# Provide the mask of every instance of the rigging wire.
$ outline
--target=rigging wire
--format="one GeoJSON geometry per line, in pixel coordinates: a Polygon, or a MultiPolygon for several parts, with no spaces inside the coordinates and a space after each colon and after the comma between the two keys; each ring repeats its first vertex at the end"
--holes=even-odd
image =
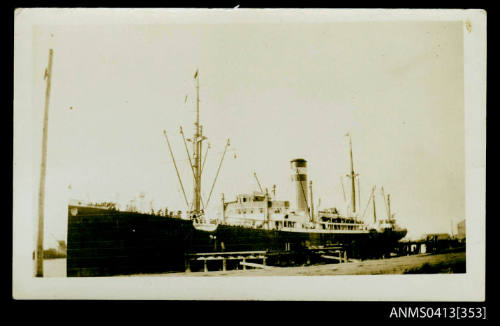
{"type": "Polygon", "coordinates": [[[210,200],[211,196],[213,190],[218,176],[225,156],[227,149],[228,148],[230,144],[230,140],[228,139],[220,162],[219,165],[215,178],[213,183],[205,206],[209,207],[208,206],[208,204],[210,200]]]}
{"type": "Polygon", "coordinates": [[[367,204],[363,213],[362,216],[363,222],[365,219],[365,215],[370,203],[370,201],[372,198],[374,194],[373,193],[373,189],[367,202],[367,204]]]}
{"type": "Polygon", "coordinates": [[[170,143],[168,139],[167,134],[165,130],[163,130],[163,133],[167,142],[170,154],[171,154],[174,165],[182,190],[184,198],[186,202],[186,206],[189,207],[189,203],[187,199],[187,198],[182,182],[177,166],[176,162],[175,164],[175,159],[172,151],[170,143]]]}

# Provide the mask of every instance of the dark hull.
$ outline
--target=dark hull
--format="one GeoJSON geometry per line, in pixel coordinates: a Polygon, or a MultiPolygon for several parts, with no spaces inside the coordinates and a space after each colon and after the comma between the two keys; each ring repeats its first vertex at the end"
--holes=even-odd
{"type": "Polygon", "coordinates": [[[107,212],[99,214],[82,212],[75,216],[68,215],[67,264],[67,276],[102,276],[141,273],[153,273],[163,271],[178,271],[184,269],[184,253],[187,249],[186,244],[194,231],[191,222],[177,219],[133,213],[117,212],[107,212]]]}
{"type": "Polygon", "coordinates": [[[378,233],[336,234],[292,232],[249,228],[237,226],[220,225],[212,232],[197,230],[190,221],[180,219],[143,214],[112,211],[96,208],[78,207],[77,215],[68,214],[67,267],[67,276],[103,276],[131,274],[185,271],[185,254],[190,253],[230,251],[284,251],[301,252],[312,246],[342,245],[347,251],[349,257],[368,257],[380,255],[380,251],[390,250],[398,240],[405,236],[400,234],[378,233]]]}
{"type": "Polygon", "coordinates": [[[212,232],[196,231],[194,241],[190,246],[189,252],[208,252],[231,251],[256,251],[260,250],[275,251],[282,251],[286,248],[291,251],[301,251],[314,246],[319,246],[340,245],[354,247],[359,243],[364,242],[368,242],[369,234],[365,233],[343,234],[335,234],[304,232],[296,232],[248,228],[240,226],[219,225],[216,230],[212,232]]]}
{"type": "Polygon", "coordinates": [[[387,229],[382,232],[378,232],[374,230],[370,231],[370,232],[367,238],[359,243],[358,246],[363,249],[359,258],[378,258],[385,257],[389,256],[394,249],[399,240],[405,237],[408,231],[404,230],[391,230],[387,229]]]}

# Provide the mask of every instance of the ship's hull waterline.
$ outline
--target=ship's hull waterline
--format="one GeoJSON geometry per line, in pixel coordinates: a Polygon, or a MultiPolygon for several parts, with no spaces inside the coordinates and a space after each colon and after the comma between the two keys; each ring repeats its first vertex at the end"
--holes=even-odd
{"type": "Polygon", "coordinates": [[[287,251],[300,253],[308,248],[341,244],[346,248],[349,257],[361,258],[383,254],[382,250],[390,250],[396,242],[406,234],[394,232],[332,233],[283,231],[251,228],[241,226],[219,225],[212,231],[201,230],[194,227],[192,221],[175,218],[136,213],[113,211],[96,208],[70,206],[68,214],[67,276],[105,276],[131,274],[173,272],[185,270],[185,255],[190,253],[230,251],[287,251]]]}

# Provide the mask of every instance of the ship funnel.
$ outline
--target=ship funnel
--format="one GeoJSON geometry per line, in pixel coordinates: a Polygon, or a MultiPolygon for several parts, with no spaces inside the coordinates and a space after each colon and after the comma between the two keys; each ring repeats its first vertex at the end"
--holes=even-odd
{"type": "Polygon", "coordinates": [[[291,161],[291,178],[295,188],[295,198],[294,207],[297,211],[301,211],[305,212],[308,211],[307,199],[308,194],[307,173],[307,161],[303,159],[299,158],[291,161]]]}

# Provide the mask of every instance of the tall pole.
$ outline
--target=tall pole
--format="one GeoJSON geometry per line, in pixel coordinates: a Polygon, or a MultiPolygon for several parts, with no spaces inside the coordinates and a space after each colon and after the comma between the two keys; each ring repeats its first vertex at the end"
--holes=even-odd
{"type": "Polygon", "coordinates": [[[389,214],[388,219],[391,220],[392,218],[390,204],[390,194],[387,194],[387,200],[388,212],[388,216],[389,214]]]}
{"type": "Polygon", "coordinates": [[[200,212],[200,154],[200,145],[201,139],[200,135],[199,114],[199,84],[198,69],[193,77],[196,79],[196,92],[197,96],[196,107],[196,112],[195,131],[193,139],[193,160],[194,162],[193,167],[195,176],[193,194],[194,194],[193,199],[194,204],[193,207],[195,215],[198,215],[200,212]]]}
{"type": "Polygon", "coordinates": [[[348,138],[349,136],[350,155],[350,159],[351,173],[350,173],[352,188],[352,205],[353,213],[356,213],[356,203],[355,184],[355,174],[353,165],[353,161],[352,144],[351,138],[350,134],[347,134],[348,138]]]}
{"type": "Polygon", "coordinates": [[[51,83],[52,67],[53,49],[49,49],[49,55],[48,66],[45,72],[44,78],[46,79],[45,106],[44,111],[42,142],[42,151],[41,166],[40,179],[38,209],[39,215],[38,222],[37,243],[35,252],[36,258],[35,262],[36,268],[36,277],[43,277],[43,253],[44,231],[44,196],[45,188],[46,168],[47,146],[48,122],[49,106],[51,83]]]}

